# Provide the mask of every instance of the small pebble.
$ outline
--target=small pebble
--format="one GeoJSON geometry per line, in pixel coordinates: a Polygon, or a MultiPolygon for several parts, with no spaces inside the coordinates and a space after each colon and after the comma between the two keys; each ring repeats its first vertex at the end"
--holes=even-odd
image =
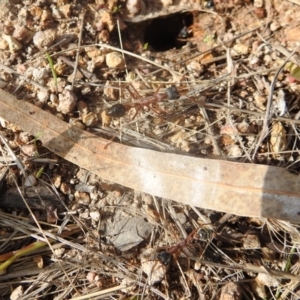
{"type": "Polygon", "coordinates": [[[98,222],[100,219],[100,214],[98,210],[90,212],[90,216],[93,221],[98,222]]]}
{"type": "Polygon", "coordinates": [[[47,91],[43,90],[42,90],[37,93],[37,97],[40,102],[44,103],[48,101],[50,97],[47,91]]]}
{"type": "Polygon", "coordinates": [[[94,126],[98,123],[98,119],[97,114],[96,114],[92,112],[86,114],[84,114],[86,113],[82,114],[82,122],[87,126],[94,126]]]}
{"type": "Polygon", "coordinates": [[[86,205],[90,204],[90,198],[88,193],[76,191],[74,195],[75,195],[75,199],[77,203],[81,204],[86,205]]]}
{"type": "Polygon", "coordinates": [[[82,212],[79,212],[79,214],[80,218],[85,219],[89,219],[89,210],[87,209],[82,212]]]}
{"type": "MultiPolygon", "coordinates": [[[[0,79],[0,88],[5,88],[6,87],[8,83],[0,79]]],[[[1,48],[0,47],[0,49],[1,49],[1,48]]]]}
{"type": "Polygon", "coordinates": [[[54,175],[51,179],[51,181],[56,188],[59,188],[61,184],[61,179],[62,181],[61,175],[55,174],[57,175],[54,175]]]}
{"type": "Polygon", "coordinates": [[[0,50],[8,50],[9,47],[7,42],[1,37],[0,38],[0,50]]]}
{"type": "Polygon", "coordinates": [[[77,104],[77,108],[79,112],[83,114],[87,114],[88,112],[88,108],[85,102],[83,101],[79,101],[77,104]]]}
{"type": "Polygon", "coordinates": [[[235,44],[233,48],[234,51],[238,53],[237,54],[241,55],[245,55],[249,53],[249,47],[247,45],[243,44],[235,44]]]}
{"type": "Polygon", "coordinates": [[[29,133],[25,132],[21,132],[18,138],[19,142],[26,144],[30,142],[31,138],[32,139],[29,133]]]}
{"type": "Polygon", "coordinates": [[[115,68],[124,66],[124,62],[122,54],[118,52],[111,52],[106,55],[106,63],[109,68],[115,68]]]}
{"type": "Polygon", "coordinates": [[[277,30],[281,27],[278,21],[274,20],[276,21],[273,21],[270,25],[270,30],[273,32],[277,30]]]}
{"type": "Polygon", "coordinates": [[[270,55],[265,55],[263,59],[265,63],[266,64],[270,64],[272,61],[272,59],[270,55]]]}
{"type": "Polygon", "coordinates": [[[20,42],[15,38],[11,36],[3,34],[2,37],[7,43],[9,47],[10,52],[12,53],[16,52],[21,49],[22,49],[23,46],[21,42],[20,42]]]}
{"type": "Polygon", "coordinates": [[[253,2],[254,7],[259,8],[263,7],[263,2],[265,1],[261,0],[254,0],[254,4],[253,2]]]}
{"type": "Polygon", "coordinates": [[[67,114],[71,112],[76,106],[77,98],[75,94],[71,91],[67,89],[66,89],[60,94],[59,95],[59,105],[57,106],[57,110],[64,114],[67,114]]]}
{"type": "Polygon", "coordinates": [[[243,245],[244,249],[261,249],[261,244],[259,239],[257,235],[253,234],[245,234],[243,238],[243,245]]]}
{"type": "Polygon", "coordinates": [[[199,75],[203,72],[204,68],[203,67],[199,62],[195,61],[191,61],[187,66],[187,70],[191,71],[192,73],[193,71],[194,76],[201,76],[199,75]]]}
{"type": "Polygon", "coordinates": [[[49,77],[49,73],[47,69],[45,68],[35,68],[34,70],[33,68],[32,75],[34,80],[38,80],[49,77]]]}
{"type": "Polygon", "coordinates": [[[35,32],[31,31],[24,26],[19,26],[17,25],[13,33],[13,37],[20,41],[21,42],[25,44],[31,41],[34,35],[34,33],[35,32]]]}
{"type": "Polygon", "coordinates": [[[66,183],[62,183],[60,187],[60,191],[64,194],[66,195],[71,193],[71,191],[70,186],[66,183]]]}
{"type": "Polygon", "coordinates": [[[127,0],[126,7],[131,17],[135,16],[141,11],[142,5],[141,0],[127,0]]]}
{"type": "Polygon", "coordinates": [[[24,186],[27,187],[35,186],[37,184],[37,180],[35,176],[31,174],[29,175],[25,178],[24,186]]]}
{"type": "Polygon", "coordinates": [[[29,144],[27,145],[23,145],[21,148],[21,152],[27,156],[28,157],[32,157],[36,156],[37,152],[36,151],[36,146],[33,144],[29,144]]]}
{"type": "Polygon", "coordinates": [[[54,30],[48,29],[48,30],[36,32],[33,38],[33,42],[35,46],[36,46],[40,49],[42,49],[45,47],[49,47],[54,41],[56,37],[56,33],[54,30]]]}

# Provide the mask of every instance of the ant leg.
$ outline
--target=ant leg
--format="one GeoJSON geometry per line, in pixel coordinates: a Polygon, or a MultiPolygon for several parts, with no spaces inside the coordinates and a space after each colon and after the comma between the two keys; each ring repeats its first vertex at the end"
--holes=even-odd
{"type": "MultiPolygon", "coordinates": [[[[166,113],[166,111],[165,110],[161,108],[157,105],[156,108],[154,108],[150,106],[148,106],[150,110],[151,109],[155,114],[160,115],[166,113]]],[[[154,93],[154,97],[158,94],[161,87],[161,85],[159,85],[157,89],[156,89],[154,93]]]]}
{"type": "Polygon", "coordinates": [[[105,150],[107,150],[108,146],[112,144],[113,143],[115,138],[123,131],[121,129],[117,131],[111,138],[104,147],[105,150]]]}
{"type": "Polygon", "coordinates": [[[157,106],[158,107],[152,108],[154,107],[149,107],[149,109],[151,109],[156,115],[161,116],[162,116],[162,115],[167,113],[167,111],[157,106]]]}
{"type": "Polygon", "coordinates": [[[158,93],[161,87],[161,85],[159,85],[154,94],[155,97],[158,93]]]}
{"type": "MultiPolygon", "coordinates": [[[[137,100],[142,98],[142,97],[131,83],[129,84],[125,87],[128,91],[133,99],[137,100]]],[[[142,107],[138,104],[138,102],[131,104],[132,109],[134,106],[136,109],[136,111],[134,115],[131,119],[132,120],[134,120],[137,115],[139,111],[142,107]]]]}
{"type": "Polygon", "coordinates": [[[187,282],[186,277],[177,259],[176,258],[176,263],[178,267],[178,269],[179,269],[182,276],[183,281],[185,285],[187,295],[187,299],[189,299],[191,295],[191,290],[190,292],[189,286],[187,282]]]}
{"type": "Polygon", "coordinates": [[[138,100],[136,99],[141,99],[142,97],[131,83],[129,83],[126,87],[126,88],[130,94],[133,99],[138,100]],[[129,89],[131,88],[132,90],[129,89]]]}
{"type": "Polygon", "coordinates": [[[141,106],[139,105],[137,105],[133,107],[136,107],[136,110],[134,116],[130,119],[133,120],[134,120],[138,113],[141,108],[141,106]]]}

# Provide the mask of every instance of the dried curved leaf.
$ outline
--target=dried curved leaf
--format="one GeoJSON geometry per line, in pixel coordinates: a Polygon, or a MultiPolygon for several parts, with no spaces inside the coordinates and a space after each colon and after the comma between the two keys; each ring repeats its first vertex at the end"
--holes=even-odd
{"type": "Polygon", "coordinates": [[[142,268],[143,272],[148,275],[148,282],[151,286],[152,285],[159,282],[165,277],[167,269],[165,265],[163,265],[161,261],[157,259],[157,249],[152,248],[148,248],[142,252],[140,256],[142,268]]]}
{"type": "Polygon", "coordinates": [[[115,143],[104,149],[108,141],[62,121],[33,105],[17,99],[7,92],[0,90],[0,116],[8,121],[19,125],[22,129],[40,137],[45,147],[62,157],[98,175],[103,178],[140,191],[181,202],[190,205],[246,216],[258,216],[282,219],[300,223],[299,217],[300,213],[300,181],[299,176],[292,175],[285,169],[260,165],[237,163],[219,160],[198,158],[167,153],[162,153],[150,150],[130,147],[115,143]]]}

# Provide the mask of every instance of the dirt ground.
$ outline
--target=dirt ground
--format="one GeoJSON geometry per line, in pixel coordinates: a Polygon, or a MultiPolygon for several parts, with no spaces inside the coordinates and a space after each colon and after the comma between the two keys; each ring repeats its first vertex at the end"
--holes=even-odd
{"type": "MultiPolygon", "coordinates": [[[[250,0],[205,1],[187,0],[100,0],[92,1],[42,0],[30,1],[12,0],[1,4],[0,19],[0,88],[19,99],[11,105],[10,112],[4,114],[6,102],[0,99],[0,144],[1,148],[0,183],[0,299],[218,299],[222,300],[259,299],[300,299],[299,226],[286,217],[284,221],[250,214],[242,216],[226,213],[226,203],[219,203],[216,211],[190,205],[155,196],[158,185],[153,184],[153,193],[144,193],[142,181],[150,181],[151,165],[144,168],[140,188],[134,190],[103,178],[85,167],[85,161],[101,166],[102,161],[95,159],[89,145],[82,147],[79,140],[92,135],[109,150],[117,144],[171,154],[247,164],[257,164],[287,169],[296,178],[299,173],[299,102],[300,60],[299,56],[300,18],[300,1],[250,0]],[[68,142],[59,139],[59,134],[51,131],[52,125],[61,121],[78,129],[83,135],[78,140],[78,152],[72,152],[68,142]],[[44,143],[46,131],[58,137],[51,145],[44,143]],[[28,103],[27,119],[22,114],[23,102],[28,103]],[[39,110],[46,113],[42,119],[38,119],[39,110]]],[[[229,201],[230,194],[220,182],[219,187],[229,201]]],[[[228,175],[235,181],[237,173],[228,175]]],[[[283,197],[289,197],[287,192],[282,192],[283,197]]],[[[170,184],[166,190],[175,188],[170,184]]]]}

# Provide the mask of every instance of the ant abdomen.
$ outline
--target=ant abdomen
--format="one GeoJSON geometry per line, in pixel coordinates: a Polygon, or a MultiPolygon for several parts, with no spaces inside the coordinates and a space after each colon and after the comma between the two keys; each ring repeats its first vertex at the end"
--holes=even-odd
{"type": "Polygon", "coordinates": [[[106,110],[106,114],[111,117],[118,118],[120,118],[124,116],[126,112],[126,107],[122,104],[119,103],[112,106],[106,110]]]}
{"type": "Polygon", "coordinates": [[[177,89],[174,85],[169,86],[171,87],[166,88],[165,92],[166,92],[167,95],[169,100],[176,100],[180,98],[180,95],[177,89]]]}

